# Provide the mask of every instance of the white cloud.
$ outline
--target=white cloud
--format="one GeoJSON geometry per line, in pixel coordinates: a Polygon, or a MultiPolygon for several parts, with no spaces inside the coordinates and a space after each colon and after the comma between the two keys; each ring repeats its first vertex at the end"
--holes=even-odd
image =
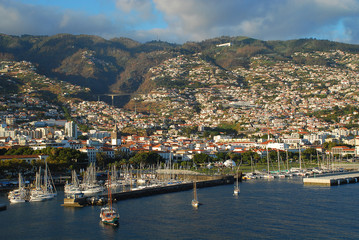
{"type": "Polygon", "coordinates": [[[108,38],[122,36],[129,37],[139,41],[147,41],[159,38],[165,41],[181,43],[188,41],[199,41],[210,38],[224,35],[231,36],[247,36],[265,40],[274,39],[281,40],[308,37],[318,37],[333,40],[341,39],[348,42],[359,43],[359,30],[357,26],[359,15],[359,0],[226,0],[220,1],[214,0],[105,0],[107,4],[112,4],[111,12],[104,12],[96,15],[78,11],[56,7],[25,4],[17,0],[0,0],[0,31],[9,34],[43,34],[50,35],[59,33],[86,34],[100,35],[108,38]],[[163,25],[159,24],[160,19],[166,22],[163,25]]]}
{"type": "Polygon", "coordinates": [[[152,21],[157,18],[156,17],[154,13],[154,7],[151,1],[147,0],[116,0],[116,7],[122,12],[126,14],[125,18],[131,19],[132,22],[148,21],[152,21]]]}
{"type": "Polygon", "coordinates": [[[65,33],[80,34],[85,33],[102,35],[111,32],[115,32],[114,28],[110,20],[101,15],[90,16],[80,12],[70,11],[62,11],[61,9],[53,7],[44,7],[25,4],[7,0],[0,0],[0,31],[7,34],[19,35],[23,34],[46,35],[50,35],[60,33],[65,33]]]}
{"type": "Polygon", "coordinates": [[[205,38],[226,35],[235,36],[242,35],[264,39],[284,39],[313,36],[321,33],[330,26],[336,26],[341,19],[357,15],[359,7],[358,1],[354,0],[260,0],[253,1],[251,0],[226,0],[222,1],[212,0],[182,0],[178,1],[154,0],[156,7],[164,13],[164,17],[169,25],[169,29],[173,29],[173,34],[180,36],[185,36],[190,40],[201,40],[205,38]]]}

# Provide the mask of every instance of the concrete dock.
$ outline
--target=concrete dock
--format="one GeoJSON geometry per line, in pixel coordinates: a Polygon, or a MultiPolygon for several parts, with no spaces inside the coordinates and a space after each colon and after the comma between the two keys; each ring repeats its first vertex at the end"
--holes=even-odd
{"type": "MultiPolygon", "coordinates": [[[[159,187],[140,189],[142,190],[136,190],[125,192],[117,193],[113,193],[112,195],[113,199],[117,201],[122,200],[142,197],[160,194],[183,191],[193,189],[193,184],[191,181],[190,183],[186,183],[176,184],[159,187]]],[[[202,181],[197,181],[196,184],[197,188],[211,187],[214,186],[229,184],[233,184],[234,182],[234,177],[232,176],[223,176],[219,179],[202,181]]],[[[107,198],[107,195],[102,195],[102,197],[107,198]]]]}
{"type": "MultiPolygon", "coordinates": [[[[193,182],[186,182],[188,183],[183,183],[169,184],[165,186],[160,186],[141,189],[117,193],[112,193],[112,199],[115,201],[137,198],[161,194],[176,192],[189,190],[193,189],[193,182]]],[[[217,176],[213,177],[203,176],[197,176],[193,178],[196,180],[196,184],[197,188],[200,188],[216,186],[234,183],[234,176],[217,176]],[[202,180],[204,179],[211,179],[209,180],[202,180]]],[[[65,198],[62,206],[69,207],[82,207],[88,205],[102,205],[107,202],[108,195],[104,194],[93,197],[84,197],[75,201],[71,198],[69,199],[65,198]],[[97,201],[101,199],[101,204],[97,201]]]]}
{"type": "Polygon", "coordinates": [[[344,173],[339,173],[324,175],[317,175],[305,178],[303,178],[303,183],[306,185],[318,185],[333,186],[338,185],[351,183],[355,183],[359,182],[359,172],[346,172],[344,173]]]}

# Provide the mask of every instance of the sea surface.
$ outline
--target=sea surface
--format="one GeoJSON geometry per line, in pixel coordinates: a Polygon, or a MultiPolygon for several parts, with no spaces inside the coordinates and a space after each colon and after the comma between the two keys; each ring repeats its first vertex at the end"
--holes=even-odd
{"type": "Polygon", "coordinates": [[[56,199],[44,202],[9,204],[5,193],[0,194],[0,203],[6,203],[8,208],[0,213],[0,239],[359,239],[359,183],[329,187],[317,186],[304,186],[300,177],[290,179],[258,180],[251,180],[240,183],[240,193],[238,197],[233,196],[233,185],[227,185],[198,189],[198,198],[202,205],[196,210],[191,205],[192,191],[179,192],[120,201],[114,204],[120,212],[120,225],[116,227],[108,226],[101,223],[99,218],[100,206],[89,206],[82,208],[67,208],[60,206],[63,202],[63,192],[60,190],[56,199]]]}

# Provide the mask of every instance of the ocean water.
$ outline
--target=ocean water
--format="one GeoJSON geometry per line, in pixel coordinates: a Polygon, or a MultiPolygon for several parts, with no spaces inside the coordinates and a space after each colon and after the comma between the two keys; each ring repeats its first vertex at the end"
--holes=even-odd
{"type": "Polygon", "coordinates": [[[198,189],[198,198],[202,205],[196,210],[191,205],[193,191],[186,191],[120,201],[114,204],[120,212],[120,225],[116,227],[108,226],[101,223],[99,218],[100,206],[89,206],[82,208],[67,208],[60,206],[63,202],[63,192],[59,192],[57,198],[46,202],[9,204],[5,193],[1,193],[0,202],[8,204],[8,210],[0,212],[0,239],[359,239],[359,209],[357,203],[359,196],[359,184],[348,184],[330,187],[316,186],[304,186],[300,177],[291,179],[253,180],[240,183],[240,193],[238,197],[233,196],[233,185],[227,185],[198,189]]]}

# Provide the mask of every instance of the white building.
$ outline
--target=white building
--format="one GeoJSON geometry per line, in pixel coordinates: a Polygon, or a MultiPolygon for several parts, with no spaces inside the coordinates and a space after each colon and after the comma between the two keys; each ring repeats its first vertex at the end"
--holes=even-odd
{"type": "Polygon", "coordinates": [[[73,139],[77,139],[78,136],[77,125],[75,122],[71,121],[72,122],[67,122],[65,125],[65,135],[73,139]]]}
{"type": "Polygon", "coordinates": [[[288,144],[284,143],[268,143],[267,146],[270,149],[274,149],[281,150],[283,151],[288,150],[289,146],[288,144]]]}

